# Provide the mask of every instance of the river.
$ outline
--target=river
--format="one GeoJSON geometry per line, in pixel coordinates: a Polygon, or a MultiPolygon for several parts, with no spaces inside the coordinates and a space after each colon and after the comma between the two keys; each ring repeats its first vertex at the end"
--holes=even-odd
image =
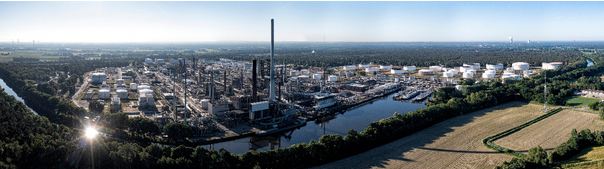
{"type": "Polygon", "coordinates": [[[374,101],[353,109],[350,109],[343,114],[338,114],[331,120],[321,123],[313,121],[308,122],[307,125],[295,130],[283,132],[261,137],[249,137],[236,140],[213,144],[214,145],[204,145],[205,148],[218,150],[223,148],[234,154],[240,154],[252,149],[260,151],[265,151],[278,148],[285,148],[297,143],[307,143],[311,140],[317,141],[322,136],[326,134],[337,134],[345,136],[351,128],[359,132],[363,130],[372,122],[392,116],[394,112],[405,113],[426,107],[423,103],[413,103],[405,101],[396,101],[391,99],[391,95],[386,97],[374,100],[374,101]]]}
{"type": "MultiPolygon", "coordinates": [[[[0,79],[0,85],[4,90],[4,91],[10,95],[14,96],[15,98],[25,104],[24,100],[15,93],[12,89],[13,88],[8,87],[6,83],[5,83],[3,79],[0,79]]],[[[34,114],[38,115],[37,112],[36,112],[28,106],[26,105],[34,114]]]]}

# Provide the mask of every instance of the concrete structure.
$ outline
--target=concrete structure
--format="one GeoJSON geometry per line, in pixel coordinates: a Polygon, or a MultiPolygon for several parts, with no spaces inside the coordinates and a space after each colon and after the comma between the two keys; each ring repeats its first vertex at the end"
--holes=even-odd
{"type": "Polygon", "coordinates": [[[434,73],[434,71],[430,69],[422,69],[418,71],[419,75],[427,76],[429,75],[433,75],[434,73]]]}
{"type": "Polygon", "coordinates": [[[405,66],[404,65],[403,70],[410,71],[415,71],[416,70],[416,66],[405,66]]]}
{"type": "Polygon", "coordinates": [[[252,109],[249,115],[249,119],[251,120],[255,120],[263,118],[269,115],[269,103],[266,101],[262,102],[251,103],[252,109]]]}
{"type": "Polygon", "coordinates": [[[96,84],[100,84],[101,83],[106,82],[107,78],[106,74],[104,73],[93,73],[91,78],[92,82],[92,83],[96,84]]]}
{"type": "Polygon", "coordinates": [[[353,66],[343,66],[343,70],[356,70],[356,68],[353,64],[353,66]]]}
{"type": "Polygon", "coordinates": [[[391,69],[394,67],[391,65],[380,65],[380,69],[391,69]]]}
{"type": "Polygon", "coordinates": [[[516,70],[528,70],[529,68],[529,64],[525,62],[516,62],[512,64],[513,69],[516,70]]]}
{"type": "Polygon", "coordinates": [[[405,70],[397,69],[391,69],[390,73],[393,74],[404,74],[405,72],[405,70]]]}
{"type": "Polygon", "coordinates": [[[369,73],[374,72],[376,72],[380,70],[378,68],[374,68],[368,67],[369,68],[365,68],[365,72],[369,73]]]}
{"type": "Polygon", "coordinates": [[[495,70],[502,70],[503,68],[503,64],[499,63],[497,64],[486,64],[486,69],[495,70]]]}
{"type": "Polygon", "coordinates": [[[229,110],[228,103],[225,101],[218,101],[220,102],[212,103],[208,103],[208,112],[214,115],[219,116],[224,116],[229,110]]]}
{"type": "Polygon", "coordinates": [[[145,63],[149,64],[153,64],[153,60],[149,58],[146,58],[145,61],[145,63]]]}
{"type": "Polygon", "coordinates": [[[337,76],[333,75],[331,75],[328,77],[328,81],[333,82],[337,82],[337,76]]]}
{"type": "Polygon", "coordinates": [[[542,69],[547,70],[554,70],[563,65],[563,62],[552,62],[548,63],[544,62],[542,64],[542,69]]]}
{"type": "Polygon", "coordinates": [[[201,108],[205,110],[207,110],[209,105],[210,100],[208,99],[205,99],[201,100],[201,105],[202,107],[201,108]]]}

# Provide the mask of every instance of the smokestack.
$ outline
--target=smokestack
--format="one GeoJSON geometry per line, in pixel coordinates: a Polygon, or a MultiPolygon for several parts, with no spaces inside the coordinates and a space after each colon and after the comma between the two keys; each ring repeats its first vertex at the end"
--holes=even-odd
{"type": "Polygon", "coordinates": [[[271,57],[270,76],[270,97],[269,101],[275,101],[275,80],[274,75],[275,77],[274,56],[274,21],[275,20],[271,19],[271,48],[270,53],[271,57]]]}
{"type": "Polygon", "coordinates": [[[257,60],[255,59],[253,60],[252,77],[252,102],[256,102],[257,96],[257,66],[259,66],[255,63],[257,63],[257,60]]]}
{"type": "Polygon", "coordinates": [[[227,96],[228,96],[227,81],[227,72],[225,69],[223,81],[224,85],[224,95],[227,96]]]}

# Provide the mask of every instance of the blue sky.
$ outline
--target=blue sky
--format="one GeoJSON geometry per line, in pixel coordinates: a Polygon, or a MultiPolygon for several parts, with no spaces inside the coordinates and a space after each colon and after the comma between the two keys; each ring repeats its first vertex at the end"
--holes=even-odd
{"type": "Polygon", "coordinates": [[[512,35],[515,41],[595,41],[604,41],[604,2],[298,2],[289,1],[285,2],[0,2],[0,41],[8,42],[19,39],[23,42],[34,40],[49,42],[190,42],[213,41],[270,41],[270,19],[275,18],[275,41],[324,41],[346,41],[363,42],[384,41],[407,42],[428,41],[443,42],[494,41],[507,41],[507,35],[512,35]]]}

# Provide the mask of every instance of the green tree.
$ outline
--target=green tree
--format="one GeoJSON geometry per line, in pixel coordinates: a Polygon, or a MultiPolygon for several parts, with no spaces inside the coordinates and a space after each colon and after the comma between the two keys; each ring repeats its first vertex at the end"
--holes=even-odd
{"type": "Polygon", "coordinates": [[[148,134],[155,135],[160,133],[160,129],[155,121],[148,118],[142,117],[135,117],[133,118],[129,118],[128,121],[128,125],[130,129],[130,131],[134,132],[138,134],[148,134]]]}
{"type": "Polygon", "coordinates": [[[168,137],[175,139],[184,139],[184,138],[192,136],[194,133],[192,128],[188,125],[181,123],[171,122],[173,123],[168,123],[163,129],[164,133],[168,135],[168,137]]]}
{"type": "Polygon", "coordinates": [[[88,107],[91,112],[96,113],[97,113],[97,114],[102,112],[104,108],[104,105],[99,102],[95,100],[90,102],[89,101],[89,105],[88,107]]]}
{"type": "Polygon", "coordinates": [[[118,129],[125,129],[128,125],[128,115],[122,112],[118,112],[120,113],[113,113],[109,114],[106,116],[107,122],[107,126],[111,128],[118,129]]]}

